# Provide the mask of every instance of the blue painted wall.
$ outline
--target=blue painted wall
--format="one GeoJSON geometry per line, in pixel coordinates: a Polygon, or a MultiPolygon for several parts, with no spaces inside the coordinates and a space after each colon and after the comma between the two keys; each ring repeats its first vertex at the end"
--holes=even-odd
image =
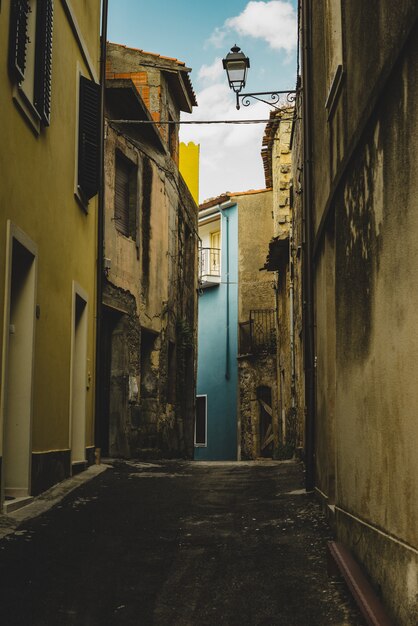
{"type": "Polygon", "coordinates": [[[204,289],[199,297],[198,354],[197,395],[207,395],[207,447],[195,447],[195,460],[237,460],[237,400],[238,300],[238,218],[237,205],[221,211],[221,285],[204,289]],[[227,308],[229,308],[229,339],[227,342],[227,308]],[[227,274],[228,254],[229,252],[229,288],[227,274]],[[229,238],[229,248],[226,242],[229,238]]]}

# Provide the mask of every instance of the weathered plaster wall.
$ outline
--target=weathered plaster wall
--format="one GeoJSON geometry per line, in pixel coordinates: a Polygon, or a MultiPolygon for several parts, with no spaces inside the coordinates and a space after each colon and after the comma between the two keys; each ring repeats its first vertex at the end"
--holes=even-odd
{"type": "MultiPolygon", "coordinates": [[[[105,303],[124,314],[117,327],[130,349],[122,358],[123,369],[111,366],[112,393],[116,399],[109,415],[110,452],[114,455],[131,456],[179,455],[191,456],[193,451],[194,396],[196,372],[197,280],[197,208],[171,157],[162,155],[148,145],[135,144],[110,124],[107,130],[106,153],[106,172],[105,256],[111,261],[104,293],[105,303]],[[136,237],[126,237],[118,231],[114,220],[115,158],[117,149],[138,166],[137,230],[136,237]],[[169,397],[168,389],[176,389],[175,398],[169,397]],[[169,358],[174,358],[177,365],[169,367],[169,358]],[[175,352],[169,356],[169,343],[175,352]]],[[[113,348],[119,353],[125,350],[116,343],[113,348]]],[[[115,329],[111,328],[111,343],[115,341],[115,329]]]]}
{"type": "Polygon", "coordinates": [[[315,337],[316,343],[316,375],[319,383],[317,387],[316,409],[316,486],[322,494],[326,494],[327,504],[335,504],[335,475],[336,471],[335,426],[336,380],[336,330],[335,307],[335,267],[334,228],[327,234],[323,252],[318,258],[316,264],[316,289],[315,293],[316,313],[315,323],[316,333],[315,337]]]}
{"type": "Polygon", "coordinates": [[[314,12],[313,96],[314,144],[314,201],[317,227],[322,221],[325,228],[318,236],[315,269],[317,378],[317,416],[316,433],[317,483],[325,498],[333,503],[335,495],[337,532],[364,565],[379,590],[395,622],[407,626],[416,624],[418,613],[418,491],[417,423],[418,399],[415,373],[418,350],[416,315],[418,296],[415,278],[418,269],[417,234],[418,169],[415,156],[418,146],[418,90],[415,78],[418,56],[417,3],[403,1],[395,7],[389,2],[380,3],[378,12],[368,3],[355,2],[343,5],[344,49],[347,77],[329,121],[325,118],[321,55],[325,54],[321,9],[314,12]],[[336,481],[333,495],[333,445],[334,431],[336,458],[335,467],[336,481]],[[414,28],[404,48],[402,43],[415,22],[414,28]],[[336,193],[329,195],[337,180],[341,176],[336,193]],[[378,102],[372,98],[383,87],[378,102]],[[323,219],[327,205],[331,208],[328,217],[323,219]],[[349,151],[350,142],[355,142],[354,151],[349,151]]]}
{"type": "Polygon", "coordinates": [[[248,321],[250,309],[275,308],[275,301],[272,276],[268,273],[259,271],[264,265],[268,243],[273,235],[273,213],[272,194],[270,190],[259,193],[252,193],[240,195],[232,198],[238,203],[238,289],[239,296],[238,313],[239,322],[248,321]]]}
{"type": "Polygon", "coordinates": [[[277,381],[279,392],[279,440],[278,455],[282,458],[291,458],[302,445],[304,429],[304,395],[302,339],[302,314],[301,250],[303,242],[300,189],[301,167],[298,150],[298,140],[292,142],[295,134],[299,140],[300,133],[298,109],[291,107],[284,108],[273,118],[272,127],[266,131],[266,145],[270,145],[271,155],[271,175],[273,186],[274,236],[278,239],[270,245],[271,262],[275,270],[275,279],[277,318],[277,381]]]}
{"type": "MultiPolygon", "coordinates": [[[[249,322],[251,309],[264,309],[275,310],[275,303],[274,278],[270,273],[259,270],[264,266],[268,244],[273,235],[274,224],[273,213],[273,194],[271,189],[256,193],[243,194],[234,198],[238,205],[238,323],[249,322]]],[[[257,389],[262,386],[271,388],[273,416],[272,421],[274,434],[273,455],[277,455],[278,442],[279,418],[277,391],[277,371],[275,354],[254,354],[248,357],[239,356],[238,364],[240,445],[241,459],[253,459],[261,456],[260,441],[260,404],[257,398],[257,389]]],[[[247,350],[242,345],[240,351],[241,355],[247,350]]]]}
{"type": "MultiPolygon", "coordinates": [[[[86,446],[94,446],[95,317],[97,237],[97,196],[90,200],[87,212],[79,205],[74,195],[76,176],[78,105],[77,100],[79,72],[89,78],[89,71],[70,22],[61,3],[54,3],[54,41],[52,57],[51,117],[50,126],[36,133],[28,120],[13,100],[13,85],[8,74],[8,55],[10,2],[2,2],[0,17],[0,97],[3,125],[0,160],[0,353],[4,357],[3,366],[7,361],[4,328],[5,283],[7,270],[7,223],[8,219],[37,245],[37,263],[36,303],[39,307],[35,327],[32,413],[30,451],[33,457],[30,463],[40,471],[32,472],[32,490],[43,489],[69,475],[71,471],[70,439],[71,365],[71,339],[73,319],[72,287],[74,280],[88,296],[88,321],[86,419],[86,446]],[[53,454],[57,460],[55,464],[42,461],[53,454]]],[[[99,71],[100,4],[97,0],[76,9],[79,27],[91,61],[91,69],[97,78],[99,71]]],[[[4,381],[0,381],[0,447],[3,431],[3,420],[7,419],[5,412],[4,381]]],[[[6,367],[2,367],[2,375],[6,375],[6,367]]]]}

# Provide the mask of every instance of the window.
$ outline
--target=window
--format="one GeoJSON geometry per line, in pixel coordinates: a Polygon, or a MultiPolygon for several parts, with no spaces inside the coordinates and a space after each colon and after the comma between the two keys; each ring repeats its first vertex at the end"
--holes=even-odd
{"type": "Polygon", "coordinates": [[[83,203],[87,204],[88,200],[98,193],[99,185],[100,140],[100,85],[80,75],[79,92],[79,125],[78,148],[78,189],[83,203]]]}
{"type": "Polygon", "coordinates": [[[18,87],[17,99],[22,108],[36,120],[46,126],[50,124],[51,92],[52,58],[53,8],[53,0],[11,0],[9,50],[9,71],[11,79],[18,87]]]}
{"type": "Polygon", "coordinates": [[[198,395],[196,398],[196,409],[195,432],[195,447],[207,447],[207,395],[198,395]]]}
{"type": "Polygon", "coordinates": [[[326,18],[324,32],[325,30],[325,43],[326,65],[325,65],[327,80],[328,93],[325,105],[328,113],[328,119],[331,118],[340,94],[343,78],[343,41],[342,18],[342,11],[341,0],[326,0],[325,8],[326,10],[325,14],[326,18]]]}
{"type": "Polygon", "coordinates": [[[219,276],[220,274],[220,255],[221,239],[221,235],[220,230],[218,230],[210,233],[211,248],[210,249],[210,257],[209,261],[210,265],[210,275],[219,276]]]}
{"type": "Polygon", "coordinates": [[[114,219],[117,230],[122,234],[135,240],[136,236],[137,191],[137,167],[121,153],[118,150],[115,155],[115,192],[114,219]]]}
{"type": "Polygon", "coordinates": [[[178,164],[178,147],[177,128],[173,118],[169,113],[168,118],[169,118],[168,131],[168,145],[170,154],[174,162],[178,164]]]}

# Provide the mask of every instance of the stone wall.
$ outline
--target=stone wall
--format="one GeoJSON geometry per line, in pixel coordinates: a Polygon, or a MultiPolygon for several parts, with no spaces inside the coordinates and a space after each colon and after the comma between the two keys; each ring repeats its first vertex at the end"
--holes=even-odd
{"type": "MultiPolygon", "coordinates": [[[[193,456],[196,361],[197,303],[197,207],[178,170],[176,154],[164,149],[160,140],[153,141],[152,136],[111,122],[113,110],[109,109],[106,130],[106,149],[105,158],[106,182],[105,237],[106,277],[104,286],[105,348],[107,363],[103,382],[108,396],[104,404],[102,444],[109,455],[125,457],[193,456]],[[136,195],[134,204],[136,231],[127,235],[122,232],[115,214],[115,180],[118,154],[127,159],[134,174],[136,195]]],[[[165,61],[152,54],[152,66],[141,67],[144,55],[139,51],[110,45],[108,65],[108,80],[130,78],[152,115],[158,110],[165,120],[169,114],[178,119],[178,106],[160,67],[165,61]]],[[[160,127],[162,141],[170,143],[167,127],[160,127]]],[[[178,142],[178,127],[172,127],[175,131],[175,141],[178,142]]],[[[166,64],[174,65],[169,59],[166,64]]]]}

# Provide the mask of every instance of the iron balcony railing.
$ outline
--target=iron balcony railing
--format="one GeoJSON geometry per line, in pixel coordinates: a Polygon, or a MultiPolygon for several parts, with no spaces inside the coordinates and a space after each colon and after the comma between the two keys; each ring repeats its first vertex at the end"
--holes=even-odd
{"type": "Polygon", "coordinates": [[[273,354],[276,349],[276,313],[275,309],[255,309],[250,311],[250,319],[239,324],[240,330],[240,355],[251,354],[273,354]]]}
{"type": "Polygon", "coordinates": [[[220,272],[221,250],[217,248],[208,248],[204,247],[200,249],[200,253],[199,274],[201,280],[210,277],[220,277],[220,272]]]}

